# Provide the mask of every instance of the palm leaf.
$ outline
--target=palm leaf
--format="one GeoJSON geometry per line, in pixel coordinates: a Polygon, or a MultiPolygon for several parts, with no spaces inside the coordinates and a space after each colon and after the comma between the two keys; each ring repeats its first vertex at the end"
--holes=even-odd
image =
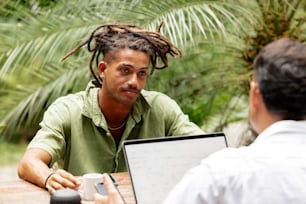
{"type": "Polygon", "coordinates": [[[17,23],[13,21],[6,24],[6,30],[14,35],[7,35],[0,33],[7,45],[1,51],[0,57],[2,64],[0,72],[0,80],[4,85],[0,91],[1,96],[11,98],[10,102],[6,104],[5,110],[1,112],[2,119],[6,126],[4,134],[6,139],[11,138],[15,130],[22,126],[36,126],[41,117],[42,113],[55,98],[77,90],[75,82],[80,81],[84,82],[84,71],[89,57],[83,49],[69,60],[79,62],[74,66],[70,63],[59,64],[58,59],[88,36],[88,32],[98,25],[112,21],[116,21],[139,24],[154,31],[162,20],[166,23],[162,31],[175,43],[185,49],[204,37],[204,39],[213,39],[215,35],[224,36],[226,32],[223,22],[226,19],[237,26],[239,23],[230,12],[226,10],[226,5],[231,9],[236,9],[230,4],[223,1],[184,1],[180,0],[174,1],[130,1],[126,3],[119,1],[66,1],[60,2],[50,10],[44,10],[40,8],[26,10],[22,7],[16,6],[13,14],[19,14],[15,18],[23,19],[17,23]],[[11,87],[9,92],[5,91],[7,87],[11,87]],[[222,16],[222,21],[218,16],[222,16]]]}
{"type": "Polygon", "coordinates": [[[245,6],[238,1],[205,0],[201,1],[183,0],[148,0],[144,1],[136,0],[123,1],[119,0],[90,1],[86,0],[67,1],[59,1],[50,8],[42,8],[36,5],[25,9],[22,5],[9,1],[12,5],[5,11],[11,17],[0,20],[1,29],[0,36],[3,40],[0,43],[0,96],[3,103],[0,113],[0,119],[6,127],[2,138],[14,140],[20,140],[20,134],[15,135],[22,128],[36,127],[44,111],[57,97],[83,89],[90,77],[87,70],[90,55],[84,48],[63,63],[58,60],[67,52],[87,38],[91,30],[101,24],[113,22],[132,23],[155,31],[160,23],[165,22],[161,32],[184,51],[185,57],[178,61],[170,60],[169,68],[161,72],[156,72],[148,83],[146,88],[162,91],[173,97],[191,117],[191,119],[209,130],[222,128],[228,122],[242,117],[240,113],[244,113],[241,91],[241,80],[247,77],[240,54],[245,47],[242,37],[251,30],[252,25],[258,23],[259,17],[254,18],[255,14],[252,7],[245,6]]]}

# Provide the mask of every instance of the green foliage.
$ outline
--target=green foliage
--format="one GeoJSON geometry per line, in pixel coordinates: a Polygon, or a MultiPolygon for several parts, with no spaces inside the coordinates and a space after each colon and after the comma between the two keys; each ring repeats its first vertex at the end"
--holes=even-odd
{"type": "Polygon", "coordinates": [[[257,5],[258,13],[255,17],[259,20],[259,24],[254,26],[255,33],[244,37],[247,48],[242,51],[243,58],[246,63],[247,71],[252,72],[252,64],[255,58],[261,49],[267,44],[273,41],[282,37],[287,37],[298,40],[302,42],[306,40],[305,30],[306,22],[305,8],[306,8],[306,0],[291,0],[290,3],[284,0],[266,1],[268,0],[257,0],[257,5]]]}
{"type": "Polygon", "coordinates": [[[0,143],[0,152],[1,156],[0,163],[0,167],[3,166],[12,164],[16,164],[21,158],[26,148],[26,144],[17,144],[11,143],[4,142],[0,143]]]}
{"type": "MultiPolygon", "coordinates": [[[[219,131],[231,121],[246,120],[247,116],[246,105],[246,85],[251,75],[249,71],[249,65],[243,57],[246,50],[253,50],[257,45],[244,40],[257,35],[259,25],[263,25],[261,8],[256,0],[170,0],[166,1],[162,0],[79,0],[71,1],[67,0],[57,1],[40,0],[22,1],[1,1],[0,30],[0,98],[1,102],[0,119],[6,128],[2,132],[2,139],[13,141],[32,137],[45,110],[57,97],[84,89],[89,79],[88,63],[91,55],[84,48],[63,62],[59,60],[67,52],[86,39],[94,28],[102,24],[113,22],[130,23],[142,26],[151,30],[156,30],[160,22],[165,22],[161,32],[182,49],[185,56],[181,59],[170,59],[169,68],[161,71],[157,71],[150,77],[146,88],[164,92],[176,100],[193,121],[200,125],[206,131],[219,131]]],[[[305,2],[301,1],[290,20],[296,22],[297,18],[305,16],[305,2]]],[[[298,24],[301,30],[299,34],[305,36],[305,20],[298,23],[290,24],[289,30],[298,24]]],[[[285,0],[266,1],[285,5],[290,9],[297,5],[285,0]]]]}

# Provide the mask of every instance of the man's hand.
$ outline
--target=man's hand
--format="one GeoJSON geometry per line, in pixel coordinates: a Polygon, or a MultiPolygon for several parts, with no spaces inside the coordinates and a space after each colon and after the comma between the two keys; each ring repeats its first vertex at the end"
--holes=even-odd
{"type": "Polygon", "coordinates": [[[107,194],[106,196],[101,195],[97,193],[96,192],[95,197],[94,199],[96,204],[123,204],[125,203],[121,196],[114,185],[112,180],[111,179],[107,174],[103,174],[103,180],[104,186],[106,190],[107,194]]]}
{"type": "Polygon", "coordinates": [[[73,175],[66,171],[61,169],[60,169],[56,171],[47,179],[46,183],[46,187],[49,191],[60,190],[58,189],[68,188],[76,190],[78,190],[80,183],[77,178],[73,176],[73,175]]]}

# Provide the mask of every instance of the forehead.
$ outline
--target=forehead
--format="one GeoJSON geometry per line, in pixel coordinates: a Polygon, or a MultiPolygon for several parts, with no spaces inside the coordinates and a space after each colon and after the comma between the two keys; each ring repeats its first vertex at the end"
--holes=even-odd
{"type": "Polygon", "coordinates": [[[127,48],[124,49],[119,49],[108,53],[105,57],[104,61],[105,61],[110,64],[115,62],[119,63],[122,62],[131,63],[129,62],[137,63],[146,64],[147,67],[149,63],[149,56],[147,53],[140,51],[127,48]]]}

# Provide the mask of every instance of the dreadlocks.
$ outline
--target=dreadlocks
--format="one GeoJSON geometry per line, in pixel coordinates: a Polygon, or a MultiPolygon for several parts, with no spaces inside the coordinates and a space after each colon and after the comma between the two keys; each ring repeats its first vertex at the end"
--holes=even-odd
{"type": "Polygon", "coordinates": [[[167,56],[168,52],[171,56],[182,56],[181,51],[175,46],[166,38],[160,34],[160,29],[162,25],[161,23],[157,32],[151,32],[141,28],[134,25],[114,24],[107,24],[96,28],[91,34],[89,38],[84,42],[76,47],[65,55],[61,60],[64,60],[73,54],[77,51],[82,47],[87,44],[87,48],[89,52],[92,52],[92,56],[89,64],[89,68],[93,77],[96,79],[97,85],[101,86],[102,79],[97,75],[93,69],[94,60],[97,67],[99,63],[99,58],[102,52],[104,58],[109,53],[116,50],[121,49],[127,48],[144,52],[149,55],[151,66],[152,64],[151,75],[155,69],[163,69],[168,67],[168,61],[167,56]],[[159,67],[157,65],[157,60],[159,57],[163,65],[159,67]]]}

